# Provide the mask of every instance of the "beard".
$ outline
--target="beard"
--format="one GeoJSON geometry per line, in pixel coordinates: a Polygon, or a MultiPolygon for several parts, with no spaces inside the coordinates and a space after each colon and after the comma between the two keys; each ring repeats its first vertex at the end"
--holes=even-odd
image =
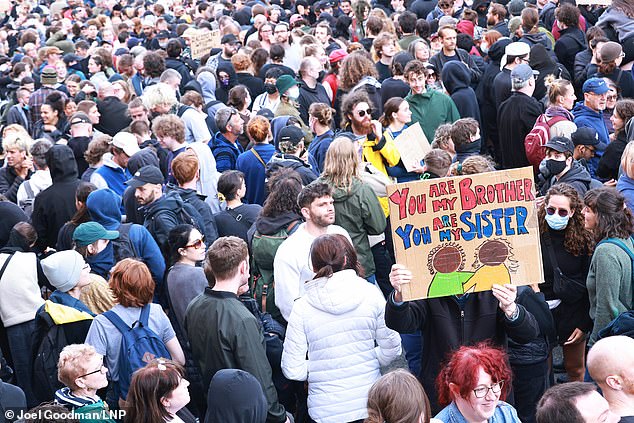
{"type": "Polygon", "coordinates": [[[353,130],[356,134],[360,134],[367,135],[371,133],[373,129],[372,122],[368,119],[364,119],[360,121],[353,118],[351,122],[351,125],[353,130]]]}
{"type": "Polygon", "coordinates": [[[492,27],[496,25],[497,23],[496,18],[492,16],[487,19],[487,25],[490,27],[492,27]]]}

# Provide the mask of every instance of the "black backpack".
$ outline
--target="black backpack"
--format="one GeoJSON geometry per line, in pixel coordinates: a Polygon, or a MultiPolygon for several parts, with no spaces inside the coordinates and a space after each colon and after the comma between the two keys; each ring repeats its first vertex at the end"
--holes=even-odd
{"type": "Polygon", "coordinates": [[[55,324],[48,312],[43,309],[38,313],[38,331],[42,331],[43,337],[39,343],[34,344],[34,358],[32,372],[32,382],[33,392],[39,403],[49,401],[53,399],[56,391],[64,386],[58,381],[57,367],[61,350],[68,344],[64,329],[59,325],[55,324]]]}
{"type": "Polygon", "coordinates": [[[133,244],[130,238],[130,230],[133,224],[131,223],[126,223],[120,225],[118,229],[119,234],[119,238],[111,241],[113,245],[115,261],[117,262],[127,258],[139,257],[133,244]]]}

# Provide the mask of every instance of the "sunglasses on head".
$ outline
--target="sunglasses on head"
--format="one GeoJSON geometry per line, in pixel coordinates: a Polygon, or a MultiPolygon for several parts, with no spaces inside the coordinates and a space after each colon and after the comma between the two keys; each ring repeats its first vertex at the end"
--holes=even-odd
{"type": "Polygon", "coordinates": [[[547,207],[546,209],[546,213],[551,216],[555,214],[556,213],[561,217],[567,217],[569,213],[569,211],[565,209],[561,209],[553,207],[547,207]]]}
{"type": "Polygon", "coordinates": [[[358,110],[357,113],[359,117],[364,117],[367,113],[367,115],[371,115],[372,111],[372,109],[368,108],[370,109],[362,110],[358,110]]]}

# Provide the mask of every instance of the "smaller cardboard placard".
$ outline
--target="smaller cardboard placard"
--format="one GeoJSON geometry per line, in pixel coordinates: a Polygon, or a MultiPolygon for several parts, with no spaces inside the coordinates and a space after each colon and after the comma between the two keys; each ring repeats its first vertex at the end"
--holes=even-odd
{"type": "Polygon", "coordinates": [[[399,136],[395,138],[394,143],[401,156],[401,159],[407,171],[411,172],[416,167],[420,167],[420,162],[431,149],[431,147],[418,121],[416,123],[403,130],[399,136]]]}
{"type": "Polygon", "coordinates": [[[201,33],[191,38],[191,53],[192,59],[199,59],[208,54],[212,48],[219,48],[220,46],[221,35],[219,30],[212,30],[214,31],[201,33]]]}

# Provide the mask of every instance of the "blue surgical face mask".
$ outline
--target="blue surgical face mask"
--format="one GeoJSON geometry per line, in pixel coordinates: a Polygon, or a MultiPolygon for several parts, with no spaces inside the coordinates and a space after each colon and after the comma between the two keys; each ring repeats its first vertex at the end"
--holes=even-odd
{"type": "Polygon", "coordinates": [[[552,215],[545,214],[545,219],[548,225],[551,229],[559,231],[565,229],[567,226],[570,216],[563,217],[558,215],[560,214],[556,213],[552,215]]]}

